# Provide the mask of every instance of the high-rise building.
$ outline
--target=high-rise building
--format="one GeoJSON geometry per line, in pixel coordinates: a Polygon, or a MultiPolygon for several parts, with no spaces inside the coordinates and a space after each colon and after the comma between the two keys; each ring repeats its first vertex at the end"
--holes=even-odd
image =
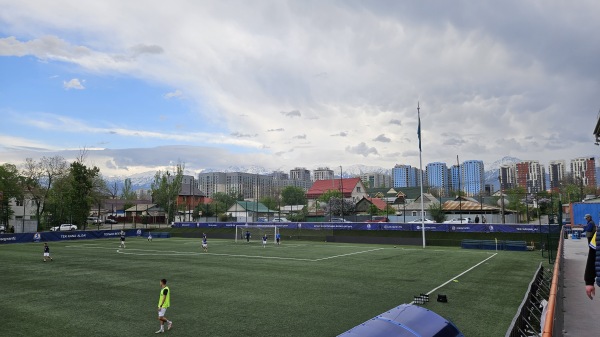
{"type": "Polygon", "coordinates": [[[392,170],[392,175],[393,183],[394,187],[414,187],[418,186],[419,182],[418,175],[420,170],[418,168],[414,168],[409,165],[396,165],[392,170]]]}
{"type": "Polygon", "coordinates": [[[363,183],[366,186],[370,188],[392,187],[392,177],[389,175],[381,173],[363,173],[360,177],[363,183]]]}
{"type": "Polygon", "coordinates": [[[429,188],[438,191],[440,196],[446,196],[449,191],[449,184],[448,169],[446,163],[438,162],[435,162],[427,164],[426,169],[426,176],[427,184],[429,188]]]}
{"type": "Polygon", "coordinates": [[[512,189],[516,187],[516,168],[514,164],[508,165],[502,165],[499,169],[499,182],[501,190],[507,190],[512,189]]]}
{"type": "Polygon", "coordinates": [[[525,188],[528,193],[534,193],[546,190],[545,189],[545,169],[538,161],[534,160],[527,161],[522,161],[515,164],[515,169],[517,186],[520,187],[525,188]]]}
{"type": "Polygon", "coordinates": [[[334,179],[334,171],[330,169],[327,167],[321,167],[313,171],[313,181],[324,180],[329,180],[334,179]]]}
{"type": "Polygon", "coordinates": [[[291,180],[295,180],[306,181],[311,182],[311,178],[310,171],[303,167],[297,167],[291,170],[290,171],[290,175],[289,175],[291,180]]]}
{"type": "Polygon", "coordinates": [[[201,190],[205,191],[208,197],[212,197],[213,194],[218,192],[235,195],[240,195],[245,199],[249,199],[258,200],[260,197],[273,195],[274,191],[273,186],[273,177],[269,175],[260,175],[251,173],[235,172],[230,172],[226,173],[220,172],[211,172],[209,173],[200,173],[198,176],[198,185],[201,190]]]}
{"type": "Polygon", "coordinates": [[[596,187],[596,176],[595,157],[586,158],[588,157],[583,157],[581,158],[576,158],[571,160],[571,172],[577,184],[581,184],[585,186],[589,186],[596,187]]]}
{"type": "Polygon", "coordinates": [[[227,173],[221,172],[210,172],[208,173],[202,173],[198,174],[198,179],[197,183],[200,190],[206,193],[206,194],[210,199],[216,193],[226,193],[225,187],[226,177],[227,173]]]}
{"type": "Polygon", "coordinates": [[[484,172],[484,166],[483,161],[477,160],[470,160],[462,163],[461,168],[461,186],[465,186],[461,189],[469,196],[473,196],[482,194],[484,190],[484,183],[485,179],[484,172]]]}
{"type": "Polygon", "coordinates": [[[564,179],[565,173],[565,169],[566,165],[564,160],[554,160],[549,162],[548,168],[550,189],[556,189],[560,187],[560,182],[564,179]]]}
{"type": "Polygon", "coordinates": [[[448,171],[450,186],[449,188],[453,191],[458,191],[462,190],[462,186],[460,186],[460,176],[461,178],[460,171],[460,166],[458,165],[452,165],[448,170],[448,171]]]}

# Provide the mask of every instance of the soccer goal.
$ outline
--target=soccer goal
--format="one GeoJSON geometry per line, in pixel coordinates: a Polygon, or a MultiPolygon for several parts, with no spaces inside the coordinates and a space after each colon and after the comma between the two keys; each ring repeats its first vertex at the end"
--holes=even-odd
{"type": "Polygon", "coordinates": [[[247,224],[242,225],[236,225],[236,229],[235,242],[246,242],[246,233],[250,233],[250,241],[262,241],[262,237],[266,234],[269,240],[275,242],[276,240],[276,236],[279,232],[279,229],[277,225],[267,225],[247,224]]]}

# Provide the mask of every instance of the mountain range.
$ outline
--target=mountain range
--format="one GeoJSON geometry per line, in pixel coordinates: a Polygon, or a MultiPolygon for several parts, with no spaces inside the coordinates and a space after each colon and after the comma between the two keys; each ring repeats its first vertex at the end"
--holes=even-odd
{"type": "MultiPolygon", "coordinates": [[[[112,176],[104,177],[110,187],[116,183],[120,190],[126,178],[131,180],[133,190],[144,189],[150,189],[152,182],[157,171],[148,171],[127,176],[112,176]]],[[[265,175],[277,171],[260,166],[252,165],[254,166],[231,166],[225,169],[214,169],[210,168],[198,171],[186,169],[183,174],[196,176],[199,173],[222,172],[239,172],[265,175]]],[[[503,165],[515,163],[521,161],[520,159],[513,157],[506,156],[486,166],[484,175],[485,179],[485,183],[493,186],[496,191],[499,187],[498,174],[499,168],[503,165]]],[[[364,173],[375,173],[391,175],[392,168],[388,169],[380,167],[358,164],[341,168],[342,176],[346,178],[359,176],[364,173]]],[[[340,167],[330,167],[334,172],[334,176],[339,177],[340,167]]]]}

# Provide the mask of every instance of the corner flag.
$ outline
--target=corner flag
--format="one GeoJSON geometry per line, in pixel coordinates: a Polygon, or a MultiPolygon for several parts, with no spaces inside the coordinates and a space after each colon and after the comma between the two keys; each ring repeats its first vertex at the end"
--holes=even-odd
{"type": "Polygon", "coordinates": [[[417,107],[418,113],[418,128],[417,132],[419,143],[419,151],[422,152],[421,145],[421,128],[420,115],[420,111],[419,102],[417,107]]]}

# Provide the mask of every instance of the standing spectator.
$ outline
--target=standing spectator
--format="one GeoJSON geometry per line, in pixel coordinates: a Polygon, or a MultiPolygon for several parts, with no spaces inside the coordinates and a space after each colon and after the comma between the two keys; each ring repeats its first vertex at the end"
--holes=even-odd
{"type": "Polygon", "coordinates": [[[585,224],[584,229],[586,236],[588,244],[589,244],[593,236],[596,231],[596,226],[590,214],[586,214],[585,217],[586,222],[587,221],[586,226],[585,224]]]}
{"type": "Polygon", "coordinates": [[[485,216],[483,214],[482,216],[482,220],[481,220],[484,225],[487,221],[485,216]]]}
{"type": "Polygon", "coordinates": [[[476,215],[475,220],[474,220],[477,225],[480,221],[480,219],[478,215],[476,215]]]}

